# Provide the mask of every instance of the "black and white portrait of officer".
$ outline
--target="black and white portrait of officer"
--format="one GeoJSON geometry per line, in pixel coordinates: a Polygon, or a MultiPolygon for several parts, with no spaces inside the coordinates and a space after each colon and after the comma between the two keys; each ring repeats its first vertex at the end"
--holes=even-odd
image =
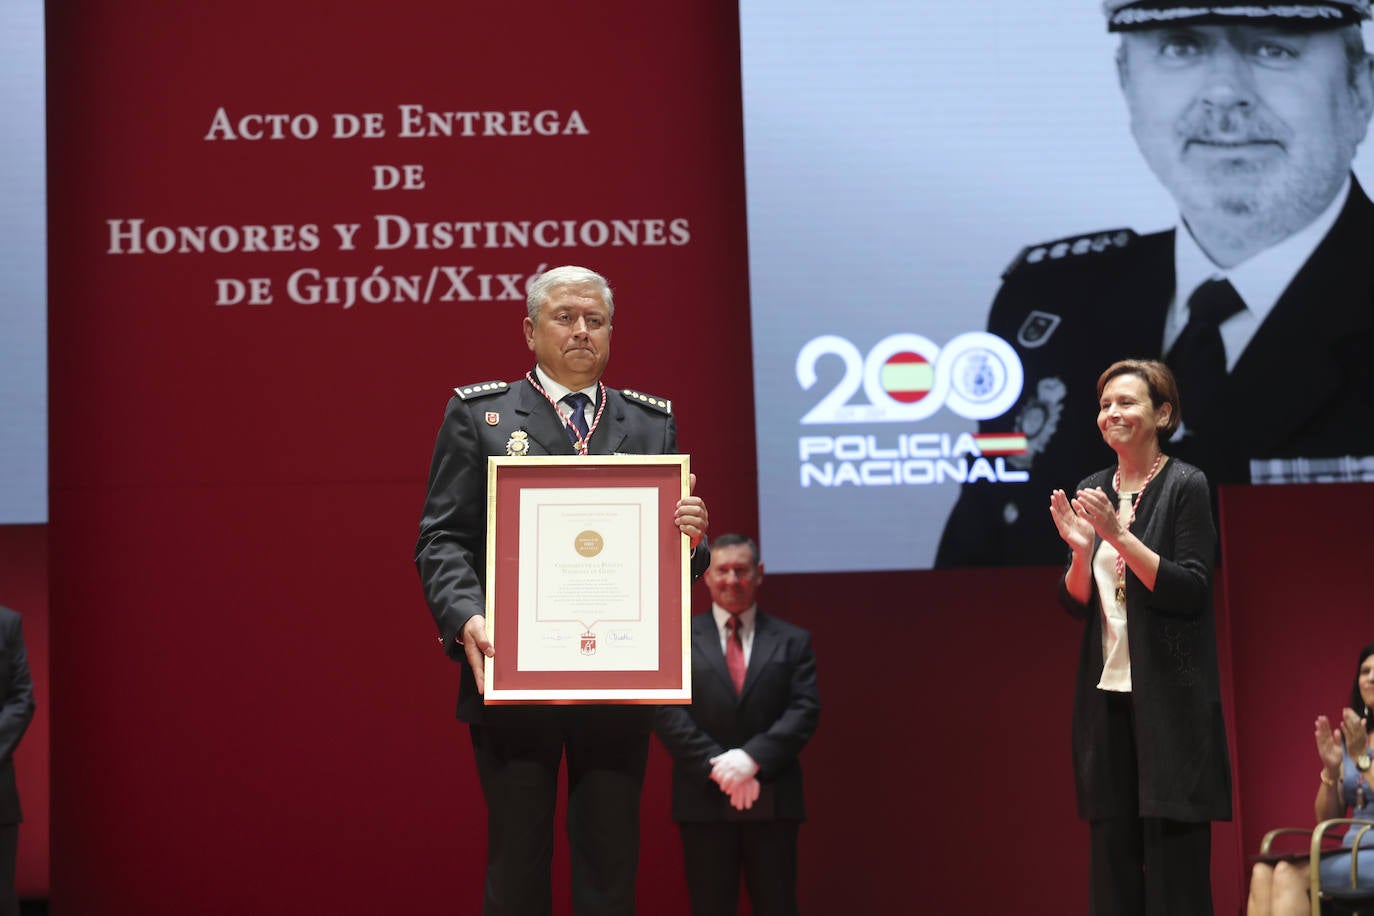
{"type": "Polygon", "coordinates": [[[1004,415],[981,422],[986,432],[1018,431],[1026,435],[1026,452],[1010,459],[1028,478],[1020,484],[966,483],[944,529],[936,566],[1061,563],[1062,549],[1042,518],[1050,490],[1072,484],[1074,457],[1091,453],[1092,378],[1100,365],[1121,358],[1163,358],[1178,376],[1183,422],[1169,450],[1202,468],[1214,484],[1374,479],[1374,364],[1365,357],[1374,341],[1374,208],[1351,168],[1374,111],[1374,76],[1360,26],[1370,15],[1368,0],[1297,0],[1281,3],[1106,0],[1107,29],[1119,35],[1115,66],[1135,146],[1178,210],[1176,224],[1165,231],[1142,234],[1131,228],[1106,228],[1026,246],[1006,270],[989,315],[987,329],[1014,345],[1026,377],[1021,401],[1004,415]]]}

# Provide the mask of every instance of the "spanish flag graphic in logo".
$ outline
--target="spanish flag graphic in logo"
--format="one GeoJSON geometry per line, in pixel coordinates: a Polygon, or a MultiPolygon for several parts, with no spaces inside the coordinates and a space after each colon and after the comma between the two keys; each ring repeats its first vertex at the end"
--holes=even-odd
{"type": "Polygon", "coordinates": [[[906,404],[916,403],[928,395],[934,383],[934,368],[922,355],[909,351],[895,353],[882,366],[880,380],[883,388],[894,401],[906,404]]]}
{"type": "Polygon", "coordinates": [[[1024,433],[1011,432],[1007,433],[982,433],[974,434],[974,438],[983,456],[1000,456],[1024,454],[1027,449],[1027,438],[1024,433]]]}

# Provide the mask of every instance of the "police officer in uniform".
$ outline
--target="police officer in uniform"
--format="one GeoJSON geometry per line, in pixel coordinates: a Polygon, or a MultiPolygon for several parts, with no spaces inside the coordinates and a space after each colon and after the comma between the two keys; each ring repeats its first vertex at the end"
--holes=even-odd
{"type": "Polygon", "coordinates": [[[1013,344],[1026,369],[1023,400],[1005,415],[981,423],[984,432],[1024,432],[1028,450],[1008,463],[1029,472],[1025,484],[969,482],[947,521],[935,563],[937,567],[1062,563],[1062,545],[1042,516],[1050,490],[1072,486],[1084,462],[1101,449],[1093,426],[1095,379],[1100,367],[1122,358],[1164,358],[1178,377],[1183,425],[1166,450],[1202,468],[1213,484],[1374,479],[1374,364],[1364,356],[1374,344],[1374,207],[1349,169],[1374,111],[1374,78],[1359,26],[1369,16],[1370,0],[1298,0],[1282,3],[1106,0],[1108,28],[1122,36],[1116,62],[1136,141],[1146,161],[1179,206],[1180,221],[1172,230],[1141,236],[1128,229],[1095,232],[1028,247],[1012,262],[990,312],[988,330],[1013,344]]]}
{"type": "MultiPolygon", "coordinates": [[[[580,916],[633,915],[638,847],[639,804],[652,721],[652,706],[484,706],[481,695],[485,662],[497,652],[486,634],[484,589],[488,455],[671,454],[677,449],[671,401],[627,389],[610,389],[600,380],[609,356],[613,299],[605,278],[585,268],[567,266],[542,273],[529,287],[524,334],[538,362],[522,379],[461,386],[449,402],[434,450],[415,560],[444,652],[462,667],[457,717],[468,723],[487,812],[488,851],[483,914],[546,916],[552,909],[550,866],[560,761],[566,753],[568,772],[567,826],[570,845],[573,911],[580,916]]],[[[698,496],[679,500],[673,524],[691,540],[694,577],[709,567],[706,508],[698,496]]]]}

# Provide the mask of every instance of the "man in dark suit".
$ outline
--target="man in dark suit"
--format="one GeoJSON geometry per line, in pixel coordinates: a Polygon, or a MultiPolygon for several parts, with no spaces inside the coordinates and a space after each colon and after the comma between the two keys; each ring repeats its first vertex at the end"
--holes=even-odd
{"type": "MultiPolygon", "coordinates": [[[[634,914],[640,798],[653,708],[637,706],[483,706],[481,695],[486,660],[496,651],[485,630],[487,460],[490,455],[669,454],[676,451],[676,432],[670,401],[629,390],[609,390],[600,379],[608,362],[614,304],[606,279],[585,268],[567,266],[546,271],[529,285],[524,333],[537,365],[520,380],[488,382],[457,388],[448,405],[434,451],[415,560],[444,652],[462,665],[457,717],[468,724],[487,810],[488,848],[483,914],[550,914],[553,824],[561,757],[566,753],[568,768],[567,829],[570,843],[573,911],[580,916],[634,914]]],[[[690,539],[694,575],[709,565],[706,509],[700,497],[690,496],[678,502],[673,525],[690,539]]]]}
{"type": "Polygon", "coordinates": [[[1116,63],[1135,138],[1144,158],[1178,205],[1181,221],[1170,231],[1141,237],[1126,229],[1091,233],[1027,247],[1008,270],[992,308],[988,329],[1014,345],[1026,371],[1023,400],[1004,416],[982,422],[983,432],[1024,432],[1028,449],[1008,463],[1029,473],[1025,483],[969,482],[947,522],[936,560],[938,566],[1061,563],[1064,553],[1044,512],[1050,490],[1071,486],[1101,451],[1093,422],[1095,379],[1105,367],[1120,358],[1163,357],[1179,377],[1183,425],[1166,450],[1201,467],[1213,484],[1374,479],[1374,368],[1365,355],[1374,341],[1374,207],[1349,170],[1374,108],[1374,67],[1364,48],[1359,22],[1369,16],[1369,0],[1303,0],[1281,3],[1107,0],[1109,28],[1122,34],[1116,63]]]}
{"type": "Polygon", "coordinates": [[[713,599],[713,611],[692,618],[692,702],[690,707],[665,706],[656,710],[655,731],[674,759],[672,814],[680,829],[693,916],[726,916],[736,911],[742,872],[755,916],[786,916],[797,913],[796,885],[798,828],[805,815],[799,754],[815,730],[819,716],[819,700],[810,633],[758,610],[755,597],[764,575],[756,544],[746,537],[729,533],[713,542],[711,564],[704,577],[713,599]]]}
{"type": "Polygon", "coordinates": [[[0,916],[18,916],[20,911],[15,889],[15,877],[18,843],[18,828],[22,818],[16,782],[13,755],[33,716],[35,707],[31,677],[28,665],[20,614],[0,606],[0,916]]]}

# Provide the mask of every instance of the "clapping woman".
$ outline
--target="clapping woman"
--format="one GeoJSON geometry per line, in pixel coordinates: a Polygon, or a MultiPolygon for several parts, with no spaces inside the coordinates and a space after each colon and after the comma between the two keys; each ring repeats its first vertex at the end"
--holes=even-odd
{"type": "MultiPolygon", "coordinates": [[[[1348,702],[1335,726],[1325,715],[1318,716],[1315,723],[1316,749],[1322,765],[1314,808],[1316,821],[1347,816],[1374,822],[1374,774],[1370,730],[1374,725],[1374,642],[1361,649],[1348,702]]],[[[1308,860],[1257,863],[1252,871],[1247,916],[1302,916],[1310,911],[1308,860]]],[[[1325,856],[1320,865],[1320,882],[1323,887],[1350,887],[1352,860],[1348,853],[1325,856]]],[[[1374,831],[1364,834],[1357,857],[1358,887],[1374,889],[1374,831]]],[[[1349,850],[1355,842],[1357,830],[1346,831],[1342,847],[1349,850]]]]}
{"type": "Polygon", "coordinates": [[[1058,489],[1051,496],[1051,515],[1071,554],[1060,588],[1061,604],[1084,625],[1079,657],[1072,730],[1078,814],[1090,824],[1090,899],[1093,916],[1187,916],[1212,913],[1210,878],[1210,821],[1231,818],[1230,774],[1219,693],[1212,591],[1216,539],[1207,480],[1199,469],[1165,454],[1162,446],[1181,424],[1177,385],[1168,367],[1159,361],[1133,360],[1114,363],[1099,377],[1097,426],[1116,460],[1080,482],[1072,496],[1058,489]]]}

